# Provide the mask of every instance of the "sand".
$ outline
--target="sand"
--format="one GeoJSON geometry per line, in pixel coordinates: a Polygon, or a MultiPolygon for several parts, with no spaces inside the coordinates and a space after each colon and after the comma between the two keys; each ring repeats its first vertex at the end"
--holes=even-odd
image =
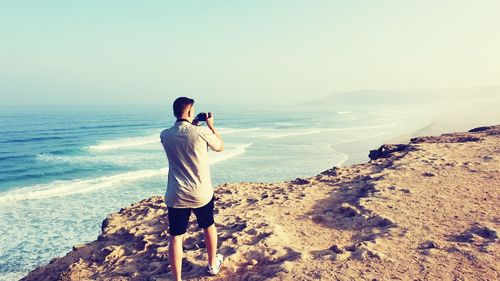
{"type": "MultiPolygon", "coordinates": [[[[197,226],[193,214],[184,243],[183,279],[188,280],[375,280],[499,280],[500,264],[500,124],[466,132],[414,138],[408,144],[386,145],[371,153],[373,161],[341,168],[335,167],[313,177],[274,183],[247,182],[224,184],[216,187],[216,224],[219,234],[219,252],[225,256],[224,267],[216,278],[206,274],[207,259],[202,232],[197,226]]],[[[63,257],[54,258],[49,264],[33,270],[24,280],[171,280],[168,258],[168,242],[166,208],[161,195],[142,200],[107,217],[102,223],[102,232],[96,241],[83,245],[78,245],[63,257]]]]}

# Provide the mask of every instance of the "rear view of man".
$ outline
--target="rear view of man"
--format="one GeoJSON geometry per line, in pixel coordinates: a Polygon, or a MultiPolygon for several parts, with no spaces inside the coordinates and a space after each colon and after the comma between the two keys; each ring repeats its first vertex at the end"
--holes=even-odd
{"type": "Polygon", "coordinates": [[[191,211],[195,214],[199,228],[203,229],[208,258],[208,272],[215,276],[220,270],[223,259],[222,255],[217,254],[217,234],[213,218],[214,202],[214,192],[212,187],[208,157],[208,146],[214,151],[223,151],[224,147],[223,140],[214,127],[214,119],[213,114],[205,114],[206,123],[208,127],[197,126],[200,121],[195,117],[194,100],[186,97],[178,97],[173,104],[174,115],[177,119],[171,128],[163,130],[160,135],[161,142],[165,151],[169,164],[167,188],[165,194],[165,202],[167,206],[170,239],[169,248],[169,260],[174,280],[181,280],[182,260],[183,251],[182,249],[183,235],[186,231],[191,211]]]}

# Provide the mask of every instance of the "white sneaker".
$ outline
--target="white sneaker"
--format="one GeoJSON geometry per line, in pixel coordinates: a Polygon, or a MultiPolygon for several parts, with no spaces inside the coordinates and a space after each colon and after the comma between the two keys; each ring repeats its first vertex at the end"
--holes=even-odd
{"type": "Polygon", "coordinates": [[[215,260],[215,264],[217,264],[213,267],[209,265],[208,266],[208,272],[212,275],[217,275],[217,274],[220,270],[222,266],[223,260],[223,256],[220,254],[216,254],[215,260]]]}

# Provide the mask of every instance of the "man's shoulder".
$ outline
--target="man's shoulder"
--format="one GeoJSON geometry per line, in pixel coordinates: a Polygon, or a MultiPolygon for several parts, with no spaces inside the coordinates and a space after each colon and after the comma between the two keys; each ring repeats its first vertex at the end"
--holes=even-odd
{"type": "Polygon", "coordinates": [[[171,128],[167,128],[161,131],[160,134],[160,138],[163,138],[171,132],[173,127],[169,127],[171,128]]]}
{"type": "Polygon", "coordinates": [[[160,138],[162,139],[170,135],[174,135],[179,134],[186,135],[186,133],[193,136],[199,136],[200,134],[204,134],[208,132],[206,128],[200,126],[196,126],[191,124],[186,125],[188,126],[183,126],[182,128],[174,126],[167,128],[160,132],[160,138]]]}
{"type": "Polygon", "coordinates": [[[197,129],[195,129],[197,133],[202,134],[212,133],[211,132],[211,131],[208,127],[202,126],[193,126],[197,129]]]}
{"type": "Polygon", "coordinates": [[[167,132],[168,134],[168,131],[172,128],[167,128],[165,129],[160,132],[160,136],[162,136],[166,134],[167,132]]]}

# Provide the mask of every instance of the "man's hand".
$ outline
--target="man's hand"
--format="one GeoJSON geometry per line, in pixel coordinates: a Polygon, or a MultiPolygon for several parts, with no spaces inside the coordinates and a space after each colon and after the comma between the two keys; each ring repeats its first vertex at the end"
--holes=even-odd
{"type": "Polygon", "coordinates": [[[206,123],[209,128],[212,129],[214,128],[214,117],[213,113],[210,113],[211,117],[210,115],[210,118],[208,113],[205,113],[206,119],[206,123]]]}
{"type": "Polygon", "coordinates": [[[210,113],[211,112],[207,113],[205,113],[206,119],[206,123],[209,128],[217,137],[221,141],[221,145],[219,149],[215,150],[216,151],[220,152],[224,150],[224,142],[222,138],[218,132],[216,130],[214,126],[214,117],[213,113],[210,113]],[[210,115],[210,117],[209,118],[209,113],[210,115]]]}

